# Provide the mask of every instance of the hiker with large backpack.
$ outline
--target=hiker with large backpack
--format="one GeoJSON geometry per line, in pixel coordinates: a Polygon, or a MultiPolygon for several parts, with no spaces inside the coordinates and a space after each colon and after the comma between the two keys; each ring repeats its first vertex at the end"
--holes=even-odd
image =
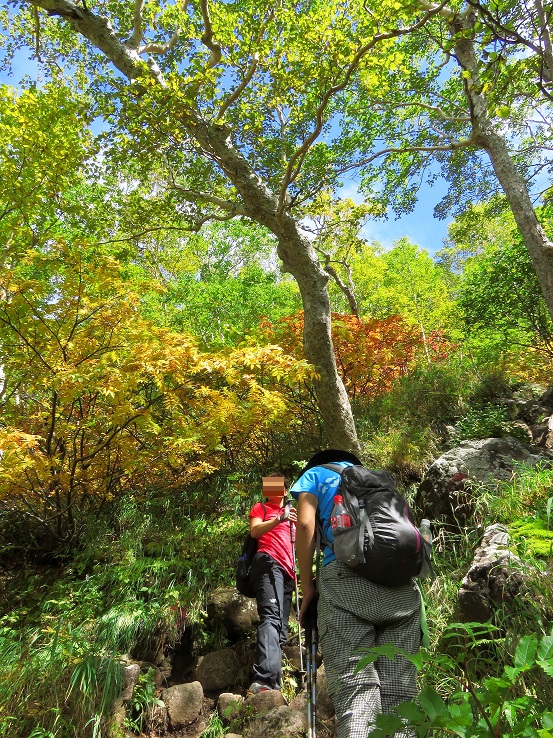
{"type": "Polygon", "coordinates": [[[253,668],[253,681],[248,691],[254,693],[269,690],[279,690],[281,686],[282,646],[286,643],[292,596],[295,585],[296,572],[293,542],[295,538],[291,533],[291,526],[295,526],[297,518],[296,509],[289,504],[285,504],[286,491],[285,478],[277,473],[263,479],[264,503],[255,503],[250,512],[250,535],[259,542],[248,576],[248,581],[257,602],[257,608],[260,620],[257,633],[256,659],[253,668]]]}
{"type": "MultiPolygon", "coordinates": [[[[424,547],[419,532],[411,522],[406,504],[395,488],[393,477],[386,472],[367,470],[353,454],[337,450],[325,450],[313,456],[289,492],[298,501],[297,550],[301,587],[303,596],[299,619],[304,624],[317,596],[317,622],[329,692],[337,714],[337,738],[366,738],[380,713],[391,713],[399,703],[414,698],[417,692],[416,669],[405,657],[381,658],[357,671],[362,652],[381,645],[391,644],[410,653],[417,653],[421,640],[421,605],[419,589],[413,579],[425,564],[424,547]],[[332,531],[331,519],[337,490],[344,499],[346,527],[332,531]],[[318,528],[324,545],[322,566],[315,583],[313,577],[313,562],[318,528]],[[338,538],[344,539],[336,546],[338,538]]],[[[396,738],[406,738],[411,735],[407,730],[395,733],[396,738]]]]}

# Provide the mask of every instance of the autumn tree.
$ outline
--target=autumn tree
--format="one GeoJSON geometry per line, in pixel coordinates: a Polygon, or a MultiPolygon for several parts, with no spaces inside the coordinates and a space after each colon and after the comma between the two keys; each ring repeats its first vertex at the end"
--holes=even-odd
{"type": "MultiPolygon", "coordinates": [[[[351,397],[357,399],[371,399],[388,392],[397,379],[404,376],[420,362],[421,356],[426,355],[427,359],[437,361],[446,357],[451,345],[441,332],[433,330],[424,343],[418,330],[396,315],[380,319],[361,319],[351,315],[333,313],[333,338],[339,371],[351,397]]],[[[301,359],[302,349],[303,313],[281,318],[275,325],[266,321],[261,327],[267,340],[276,339],[286,352],[301,359]]]]}
{"type": "Polygon", "coordinates": [[[51,539],[68,544],[77,540],[86,511],[97,511],[120,494],[148,488],[171,490],[211,472],[224,462],[226,450],[231,452],[246,445],[248,436],[288,416],[288,404],[282,390],[311,376],[305,362],[293,362],[275,346],[246,348],[222,354],[202,354],[191,338],[159,328],[141,317],[139,297],[121,273],[121,267],[111,256],[81,242],[70,245],[64,241],[29,250],[16,266],[4,270],[0,282],[1,363],[5,369],[4,391],[0,403],[0,509],[28,516],[51,539]]]}
{"type": "Polygon", "coordinates": [[[304,352],[319,374],[315,387],[330,444],[359,450],[349,402],[337,371],[331,339],[327,276],[294,211],[321,189],[338,187],[338,169],[355,160],[356,149],[345,151],[337,146],[336,123],[342,111],[342,94],[360,69],[387,66],[386,54],[372,53],[421,27],[435,11],[418,10],[416,3],[379,2],[368,15],[362,2],[349,3],[346,13],[340,2],[301,6],[287,2],[271,8],[256,2],[145,3],[141,0],[106,4],[106,16],[70,0],[30,0],[12,3],[0,18],[12,37],[12,46],[28,44],[40,59],[66,61],[77,71],[73,78],[87,85],[116,142],[112,161],[131,167],[134,178],[143,184],[149,197],[162,203],[157,213],[160,218],[164,208],[199,227],[209,219],[247,217],[275,234],[284,271],[292,273],[299,286],[305,315],[304,352]]]}

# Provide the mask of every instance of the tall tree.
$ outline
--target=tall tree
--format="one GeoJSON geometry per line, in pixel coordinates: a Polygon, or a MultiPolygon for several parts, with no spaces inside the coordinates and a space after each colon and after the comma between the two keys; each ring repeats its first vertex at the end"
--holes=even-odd
{"type": "Polygon", "coordinates": [[[4,12],[2,20],[14,38],[33,45],[41,59],[65,59],[77,73],[85,75],[99,109],[121,134],[118,145],[121,158],[132,160],[133,172],[157,192],[163,180],[168,202],[198,225],[210,218],[246,217],[268,228],[276,237],[283,266],[298,282],[305,314],[304,347],[306,357],[318,370],[316,389],[329,443],[358,451],[358,443],[348,398],[337,371],[330,330],[330,307],[327,288],[328,277],[294,213],[294,208],[309,199],[322,187],[337,187],[336,165],[343,152],[335,150],[335,121],[341,113],[340,96],[360,67],[385,66],[389,59],[371,52],[420,27],[435,10],[415,12],[417,5],[389,0],[375,4],[373,15],[365,14],[361,0],[350,3],[346,13],[342,2],[296,4],[286,0],[272,7],[254,0],[146,3],[142,0],[104,4],[105,16],[71,0],[30,0],[11,4],[17,13],[4,12]],[[112,74],[105,61],[116,67],[112,74]]]}
{"type": "Polygon", "coordinates": [[[365,140],[361,147],[364,155],[356,164],[364,167],[364,185],[366,192],[402,213],[413,208],[423,176],[432,184],[438,175],[435,165],[450,183],[450,192],[435,210],[440,217],[450,211],[459,212],[471,200],[486,199],[497,190],[497,181],[504,192],[530,257],[549,311],[553,315],[553,245],[538,220],[531,197],[533,177],[551,171],[551,131],[548,119],[549,97],[543,92],[547,47],[548,13],[544,18],[544,24],[532,26],[532,18],[520,3],[446,2],[439,5],[420,0],[420,6],[437,12],[416,36],[410,36],[397,44],[395,63],[381,75],[378,93],[374,80],[360,75],[351,92],[343,126],[345,149],[359,139],[358,126],[364,120],[365,140]],[[513,31],[506,40],[499,38],[500,23],[492,24],[489,13],[504,19],[505,29],[513,31]],[[535,55],[523,32],[531,39],[543,35],[543,46],[536,46],[535,55]]]}

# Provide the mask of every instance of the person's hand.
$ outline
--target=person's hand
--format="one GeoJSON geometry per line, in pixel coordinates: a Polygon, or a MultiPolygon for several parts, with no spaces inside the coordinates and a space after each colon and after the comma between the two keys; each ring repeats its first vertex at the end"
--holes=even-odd
{"type": "Polygon", "coordinates": [[[283,522],[290,519],[293,523],[297,523],[297,512],[295,508],[290,505],[286,505],[286,506],[282,508],[279,512],[278,518],[279,522],[283,522]]]}

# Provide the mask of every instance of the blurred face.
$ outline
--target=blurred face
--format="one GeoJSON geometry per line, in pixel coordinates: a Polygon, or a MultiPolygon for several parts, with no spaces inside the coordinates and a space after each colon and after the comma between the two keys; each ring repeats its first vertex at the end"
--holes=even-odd
{"type": "Polygon", "coordinates": [[[280,505],[285,497],[286,491],[284,477],[263,477],[262,484],[263,495],[272,503],[280,505]]]}

